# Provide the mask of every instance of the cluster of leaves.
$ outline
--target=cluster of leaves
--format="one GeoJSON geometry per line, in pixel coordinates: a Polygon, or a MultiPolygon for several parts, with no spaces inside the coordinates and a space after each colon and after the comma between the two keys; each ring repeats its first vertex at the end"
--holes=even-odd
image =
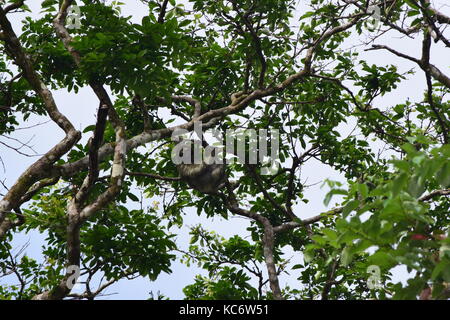
{"type": "Polygon", "coordinates": [[[449,222],[448,214],[450,202],[446,198],[437,205],[431,205],[426,201],[432,199],[434,190],[447,189],[450,185],[450,149],[448,145],[432,148],[427,147],[430,142],[424,138],[410,141],[414,143],[419,142],[425,149],[419,150],[412,144],[402,145],[406,155],[402,160],[391,160],[393,170],[389,178],[381,181],[378,177],[368,176],[364,183],[352,183],[347,190],[333,191],[333,194],[340,193],[346,196],[342,217],[335,220],[335,227],[320,229],[321,234],[313,237],[315,243],[307,246],[308,261],[313,261],[316,250],[323,247],[333,248],[333,256],[338,258],[344,267],[351,265],[354,260],[366,255],[362,270],[372,265],[378,266],[387,277],[394,266],[405,265],[408,272],[415,272],[405,285],[398,283],[386,283],[386,290],[381,297],[389,294],[398,299],[414,299],[420,289],[429,285],[434,287],[433,294],[435,298],[442,298],[445,288],[442,284],[450,281],[450,253],[448,228],[449,222]],[[371,247],[373,254],[367,256],[367,251],[371,247]]]}
{"type": "MultiPolygon", "coordinates": [[[[171,234],[162,227],[162,222],[157,216],[154,210],[130,210],[123,206],[117,205],[111,205],[81,228],[81,241],[82,267],[80,272],[92,275],[101,273],[108,280],[119,280],[124,277],[138,274],[154,281],[161,272],[171,273],[170,266],[175,257],[172,252],[176,247],[171,234]]],[[[24,231],[38,230],[47,235],[42,251],[45,263],[40,265],[35,260],[24,255],[14,268],[9,261],[10,248],[1,248],[2,260],[1,271],[16,270],[23,278],[25,284],[23,288],[19,286],[0,286],[4,292],[4,298],[17,298],[24,299],[33,297],[44,289],[52,289],[62,278],[65,264],[66,252],[66,228],[67,222],[66,213],[68,194],[61,191],[66,189],[48,190],[37,197],[38,201],[29,209],[23,211],[28,223],[22,227],[24,231]]]]}
{"type": "Polygon", "coordinates": [[[31,88],[27,81],[18,74],[13,72],[11,69],[11,62],[4,58],[4,53],[0,52],[2,57],[0,60],[0,134],[7,134],[13,132],[18,125],[20,121],[25,121],[33,114],[38,115],[42,115],[45,113],[42,102],[31,89],[31,88]],[[20,113],[21,117],[17,118],[20,113]]]}
{"type": "Polygon", "coordinates": [[[260,269],[260,265],[263,260],[261,247],[257,245],[253,245],[238,236],[234,236],[229,239],[225,239],[219,236],[214,232],[208,232],[199,226],[191,228],[191,243],[189,247],[189,251],[184,254],[183,260],[188,266],[194,262],[200,267],[208,271],[208,277],[197,275],[194,283],[185,287],[183,291],[187,299],[198,299],[202,300],[219,299],[230,299],[234,300],[241,299],[262,299],[266,297],[266,293],[262,291],[262,283],[259,291],[252,286],[250,274],[254,277],[259,275],[262,282],[262,274],[260,269]]]}

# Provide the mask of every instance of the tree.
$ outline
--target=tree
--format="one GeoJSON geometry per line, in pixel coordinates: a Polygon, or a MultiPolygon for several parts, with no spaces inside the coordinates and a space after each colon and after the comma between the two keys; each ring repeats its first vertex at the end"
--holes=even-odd
{"type": "MultiPolygon", "coordinates": [[[[1,72],[0,121],[1,138],[13,139],[19,125],[33,115],[43,115],[56,124],[66,136],[23,172],[15,183],[5,186],[0,203],[0,276],[15,274],[18,285],[0,285],[1,299],[94,299],[118,279],[146,276],[155,280],[162,271],[169,272],[177,251],[173,230],[182,225],[185,212],[193,207],[203,218],[241,216],[248,219],[248,241],[242,235],[226,239],[199,226],[192,229],[189,250],[181,252],[184,263],[196,263],[207,271],[209,276],[199,276],[183,292],[190,299],[443,299],[449,296],[450,269],[449,200],[450,189],[449,102],[450,79],[437,61],[432,61],[432,50],[448,50],[450,40],[445,31],[450,17],[426,0],[359,1],[347,0],[312,0],[300,6],[295,1],[273,0],[220,1],[203,0],[177,1],[173,0],[143,1],[149,11],[139,24],[122,15],[120,2],[56,0],[40,1],[44,15],[35,19],[25,0],[14,0],[0,5],[1,72]],[[271,176],[262,174],[264,163],[251,164],[236,162],[227,166],[227,177],[238,183],[208,196],[191,189],[180,179],[171,158],[172,134],[181,128],[190,132],[201,121],[204,130],[214,128],[223,133],[231,129],[277,129],[280,136],[278,168],[271,176]],[[60,110],[51,92],[59,89],[75,93],[88,86],[98,98],[97,121],[80,132],[60,110]],[[305,214],[304,206],[308,201],[308,178],[314,180],[316,173],[304,169],[312,162],[338,171],[341,181],[324,180],[329,190],[322,195],[325,205],[336,204],[323,212],[305,214]],[[46,261],[39,263],[10,245],[14,234],[38,230],[47,236],[43,252],[46,261]],[[423,96],[415,102],[403,95],[401,103],[392,103],[392,95],[415,77],[423,78],[423,96]],[[70,293],[77,269],[87,277],[85,293],[70,293]],[[400,36],[415,44],[419,52],[411,53],[389,44],[400,36]],[[396,266],[406,266],[412,273],[406,284],[391,276],[396,266]],[[13,29],[10,21],[18,11],[27,13],[21,33],[13,29]],[[291,271],[301,275],[287,286],[280,285],[279,275],[291,271]],[[283,256],[288,246],[303,261],[295,265],[283,256]],[[107,281],[92,289],[91,279],[101,273],[107,281]],[[133,201],[141,202],[141,210],[132,210],[126,205],[133,201]],[[407,61],[413,68],[400,73],[399,64],[407,61]],[[137,187],[145,191],[146,199],[139,199],[137,187]],[[150,198],[161,202],[150,206],[150,198]]],[[[6,140],[1,146],[22,152],[6,140]]],[[[251,151],[247,140],[247,157],[251,151]]]]}

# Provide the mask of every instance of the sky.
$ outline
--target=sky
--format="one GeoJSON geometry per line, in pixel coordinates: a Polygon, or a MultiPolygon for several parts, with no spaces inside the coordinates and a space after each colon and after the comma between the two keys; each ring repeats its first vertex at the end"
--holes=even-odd
{"type": "MultiPolygon", "coordinates": [[[[135,280],[122,280],[112,286],[105,291],[108,295],[101,299],[147,299],[150,291],[159,292],[173,299],[183,298],[182,288],[193,282],[194,274],[206,274],[194,266],[188,267],[180,263],[174,263],[171,274],[161,274],[157,280],[152,282],[147,279],[139,278],[135,280]]],[[[423,73],[411,62],[400,59],[385,51],[366,51],[359,57],[376,64],[396,64],[401,72],[414,68],[418,73],[399,85],[398,89],[375,102],[390,106],[404,102],[406,97],[412,101],[421,99],[425,83],[423,73]]],[[[91,88],[81,88],[77,94],[63,90],[54,91],[53,95],[60,110],[81,131],[87,126],[94,123],[98,101],[91,88]]],[[[305,191],[305,195],[311,202],[295,207],[301,218],[313,217],[326,209],[323,203],[323,198],[326,192],[321,183],[326,178],[344,181],[337,171],[313,161],[307,163],[302,170],[302,177],[308,177],[307,184],[316,184],[305,191]]],[[[249,233],[245,230],[250,224],[248,220],[241,217],[231,217],[228,221],[217,217],[209,219],[198,217],[194,210],[190,210],[185,218],[186,225],[177,232],[177,242],[183,250],[187,250],[189,226],[201,224],[209,230],[214,230],[225,238],[238,234],[249,240],[249,233]]],[[[41,123],[41,125],[29,129],[16,131],[13,137],[21,141],[29,141],[38,154],[43,154],[63,137],[63,132],[53,123],[42,117],[32,117],[21,127],[27,127],[41,123]]],[[[0,146],[0,154],[4,163],[4,170],[0,165],[0,178],[7,185],[12,185],[23,171],[37,159],[37,157],[25,157],[0,146]]],[[[420,53],[420,41],[402,38],[398,35],[387,34],[374,42],[388,45],[395,49],[417,57],[420,53]]],[[[42,261],[41,247],[45,237],[36,232],[20,234],[14,238],[14,244],[17,248],[28,242],[31,243],[25,252],[30,256],[42,261]]],[[[132,21],[138,23],[147,13],[146,6],[139,1],[127,0],[122,8],[122,15],[132,17],[132,21]]],[[[436,45],[432,52],[431,61],[445,72],[449,70],[448,58],[441,45],[436,45]]],[[[297,286],[295,269],[290,276],[282,275],[279,280],[282,287],[288,284],[292,287],[297,286]]],[[[21,21],[25,15],[18,13],[9,16],[15,30],[18,34],[21,28],[21,21]]],[[[450,15],[450,7],[444,1],[434,1],[435,7],[450,15]]],[[[403,282],[408,276],[405,268],[399,267],[395,272],[395,276],[403,282]]],[[[38,16],[40,1],[28,1],[33,12],[32,17],[38,16]]],[[[288,248],[285,257],[291,257],[291,263],[295,264],[301,262],[301,256],[292,254],[288,248]]],[[[351,37],[346,43],[347,49],[360,44],[358,39],[351,37]]],[[[351,124],[341,127],[341,132],[344,137],[352,128],[351,124]]],[[[301,3],[298,8],[299,16],[305,9],[301,3]]],[[[150,206],[154,199],[146,199],[146,204],[150,206]]],[[[90,136],[86,135],[82,143],[90,136]]]]}

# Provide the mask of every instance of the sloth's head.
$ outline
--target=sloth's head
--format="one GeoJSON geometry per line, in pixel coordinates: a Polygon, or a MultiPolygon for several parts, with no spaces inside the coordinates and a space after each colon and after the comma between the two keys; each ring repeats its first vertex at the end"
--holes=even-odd
{"type": "Polygon", "coordinates": [[[203,193],[216,193],[225,179],[225,164],[217,164],[207,161],[211,159],[203,159],[205,149],[201,146],[201,142],[186,139],[179,142],[175,147],[173,151],[174,155],[178,157],[174,162],[177,166],[177,170],[182,180],[188,183],[193,188],[203,193]]]}

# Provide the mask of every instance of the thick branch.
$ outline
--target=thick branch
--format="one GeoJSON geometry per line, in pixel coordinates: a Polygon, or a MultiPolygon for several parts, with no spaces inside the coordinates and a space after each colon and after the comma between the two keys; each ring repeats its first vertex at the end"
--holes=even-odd
{"type": "MultiPolygon", "coordinates": [[[[85,207],[80,214],[81,221],[84,221],[107,204],[114,199],[114,197],[120,190],[125,171],[124,167],[127,148],[125,136],[125,131],[123,123],[117,114],[110,98],[102,84],[95,81],[90,81],[89,84],[100,101],[99,120],[98,125],[101,127],[96,129],[98,136],[104,129],[105,124],[104,122],[106,115],[105,110],[107,110],[110,121],[116,133],[116,137],[113,162],[110,185],[108,189],[91,204],[85,207]]],[[[53,22],[53,25],[58,35],[61,39],[65,47],[74,59],[76,64],[80,66],[81,60],[81,56],[71,45],[71,37],[64,25],[64,21],[67,15],[67,10],[73,1],[71,0],[65,0],[61,5],[59,12],[53,22]]],[[[88,175],[87,182],[85,181],[84,185],[88,185],[93,182],[97,179],[90,180],[88,175]]],[[[97,155],[94,155],[95,162],[98,162],[97,155]]],[[[93,152],[97,153],[98,147],[95,147],[93,152]]],[[[79,199],[84,197],[79,192],[79,199]]],[[[93,154],[90,154],[89,159],[92,159],[93,154]]],[[[78,207],[79,203],[74,205],[78,207]]],[[[88,191],[82,191],[85,193],[88,191]]]]}
{"type": "Polygon", "coordinates": [[[103,142],[104,132],[106,127],[106,123],[108,112],[108,106],[100,104],[97,115],[97,122],[95,127],[94,134],[90,143],[89,150],[89,160],[90,164],[89,169],[89,181],[90,181],[89,185],[92,185],[98,177],[99,173],[98,162],[98,150],[101,146],[103,142]]]}
{"type": "Polygon", "coordinates": [[[437,10],[434,8],[429,8],[435,15],[438,22],[442,24],[449,24],[450,26],[450,17],[437,10]]]}
{"type": "Polygon", "coordinates": [[[419,201],[423,202],[431,200],[436,197],[441,196],[443,196],[450,195],[450,189],[444,189],[440,190],[436,190],[420,198],[419,197],[419,201]]]}
{"type": "Polygon", "coordinates": [[[323,288],[321,296],[322,300],[328,300],[330,289],[331,291],[332,286],[335,282],[334,280],[336,276],[336,270],[338,266],[339,262],[340,261],[336,258],[330,266],[327,275],[327,280],[323,288]]]}
{"type": "MultiPolygon", "coordinates": [[[[335,34],[346,30],[355,25],[361,17],[361,15],[354,17],[349,23],[342,24],[323,33],[308,50],[304,59],[304,69],[290,76],[285,80],[277,85],[268,88],[263,90],[255,90],[247,94],[240,92],[232,95],[232,100],[231,104],[225,107],[208,111],[196,118],[182,125],[178,126],[145,132],[126,141],[126,144],[121,144],[121,150],[130,150],[149,142],[170,137],[173,132],[178,129],[192,130],[195,121],[200,121],[208,123],[202,127],[207,128],[207,125],[214,125],[218,120],[230,114],[236,113],[242,110],[256,100],[275,94],[284,90],[293,84],[308,76],[309,76],[314,52],[321,43],[327,40],[335,34]]],[[[69,176],[88,168],[90,158],[86,157],[81,160],[58,167],[41,170],[42,178],[62,176],[69,176]]],[[[58,14],[54,21],[55,28],[62,39],[69,52],[74,56],[75,61],[79,60],[79,55],[70,45],[70,37],[63,25],[65,14],[64,8],[67,9],[72,1],[64,1],[58,14]]],[[[107,144],[99,149],[99,161],[103,161],[114,152],[114,148],[113,144],[107,144]]],[[[91,84],[95,92],[99,97],[102,102],[111,105],[109,98],[103,88],[97,84],[91,84]]],[[[110,119],[118,124],[115,112],[110,110],[110,119]]],[[[30,186],[26,186],[26,191],[30,186]]],[[[2,204],[0,201],[0,210],[2,204]]]]}
{"type": "Polygon", "coordinates": [[[43,178],[48,177],[48,173],[55,162],[71,149],[74,144],[79,140],[81,136],[80,132],[76,130],[71,123],[58,109],[51,93],[42,81],[34,69],[33,65],[25,53],[6,16],[6,12],[0,6],[0,24],[4,38],[6,51],[15,61],[17,65],[21,68],[24,76],[36,93],[40,96],[44,103],[47,112],[49,116],[66,134],[65,138],[56,145],[37,161],[26,170],[19,178],[6,195],[0,202],[0,240],[11,226],[8,223],[2,224],[5,217],[5,212],[17,207],[22,198],[32,185],[43,178]]]}
{"type": "MultiPolygon", "coordinates": [[[[318,222],[323,219],[342,213],[344,207],[338,207],[331,210],[320,214],[316,216],[302,220],[301,223],[297,222],[288,222],[273,228],[275,233],[283,232],[303,226],[312,224],[318,222]]],[[[422,202],[428,201],[439,196],[443,196],[450,195],[450,189],[443,189],[441,190],[436,190],[418,199],[421,203],[422,202]]]]}
{"type": "MultiPolygon", "coordinates": [[[[82,224],[94,214],[103,208],[109,203],[115,199],[116,195],[120,192],[125,170],[126,143],[124,126],[114,109],[113,105],[106,91],[101,84],[91,81],[90,85],[100,100],[99,114],[96,128],[91,146],[89,158],[90,168],[89,173],[83,182],[82,186],[68,206],[67,247],[67,260],[68,266],[80,266],[80,228],[82,224]],[[106,114],[108,114],[111,123],[114,128],[116,135],[113,163],[110,182],[108,189],[99,196],[91,203],[84,207],[84,201],[87,197],[91,186],[95,181],[98,175],[98,151],[103,135],[106,123],[106,114]]],[[[71,39],[69,34],[64,26],[64,19],[67,15],[66,11],[72,1],[67,0],[62,3],[61,8],[57,16],[54,20],[54,26],[63,42],[66,48],[73,57],[78,66],[80,63],[80,55],[71,46],[71,39]]],[[[35,299],[62,299],[70,293],[67,281],[69,274],[66,273],[64,278],[57,287],[36,296],[35,299]]]]}
{"type": "Polygon", "coordinates": [[[55,184],[59,181],[59,177],[55,177],[57,178],[52,178],[44,179],[38,182],[31,187],[27,193],[23,195],[19,202],[18,206],[22,205],[22,204],[27,202],[43,188],[46,187],[51,186],[55,184]]]}
{"type": "Polygon", "coordinates": [[[422,46],[422,55],[421,64],[423,65],[422,69],[424,70],[426,78],[427,86],[427,99],[430,106],[438,121],[440,127],[441,127],[443,139],[445,144],[448,144],[448,131],[447,122],[444,115],[441,115],[439,111],[436,107],[433,100],[433,90],[429,66],[430,65],[429,61],[430,57],[431,41],[431,37],[429,31],[424,31],[424,38],[422,46]]]}
{"type": "Polygon", "coordinates": [[[291,222],[283,223],[283,224],[273,228],[275,233],[284,232],[298,227],[305,226],[315,223],[321,220],[338,214],[342,212],[343,211],[343,207],[339,207],[326,212],[325,212],[313,217],[305,219],[302,219],[301,222],[291,222]]]}
{"type": "MultiPolygon", "coordinates": [[[[174,95],[170,97],[173,102],[186,102],[190,104],[194,107],[194,112],[192,116],[192,120],[200,116],[201,114],[201,105],[200,101],[188,96],[186,96],[174,95]]],[[[177,111],[178,110],[173,110],[175,115],[177,115],[181,117],[187,121],[191,120],[183,114],[177,111]]],[[[170,104],[171,102],[161,97],[157,97],[157,100],[165,104],[170,104]]]]}
{"type": "MultiPolygon", "coordinates": [[[[258,89],[246,94],[239,92],[232,95],[232,102],[227,106],[205,112],[196,119],[192,119],[184,124],[172,127],[145,132],[132,138],[127,141],[127,151],[155,140],[169,138],[174,131],[180,129],[184,129],[189,131],[193,129],[195,120],[205,123],[202,128],[206,129],[213,125],[214,122],[231,114],[237,113],[255,101],[262,98],[273,95],[284,90],[300,80],[309,76],[314,52],[320,43],[328,39],[335,34],[347,30],[357,23],[359,18],[355,18],[347,24],[346,23],[325,32],[308,51],[304,60],[305,65],[304,69],[290,76],[282,82],[276,85],[263,90],[258,89]],[[215,119],[212,123],[208,123],[208,121],[215,119]]],[[[87,166],[87,158],[83,158],[75,162],[66,164],[52,171],[52,175],[69,176],[80,170],[84,170],[87,166]]],[[[112,145],[108,144],[99,149],[99,160],[103,160],[112,153],[112,145]]]]}
{"type": "Polygon", "coordinates": [[[423,69],[427,68],[433,78],[440,82],[445,86],[450,89],[450,78],[448,77],[440,71],[437,67],[430,63],[426,66],[424,66],[421,60],[415,58],[402,53],[384,45],[372,45],[372,48],[366,50],[377,50],[384,49],[402,58],[412,61],[416,63],[423,69]]]}
{"type": "Polygon", "coordinates": [[[22,6],[24,5],[25,0],[20,0],[16,2],[11,4],[6,7],[5,7],[4,11],[7,13],[16,9],[18,9],[22,6]]]}
{"type": "Polygon", "coordinates": [[[440,40],[447,46],[445,47],[450,47],[450,42],[442,33],[439,28],[435,25],[433,17],[431,17],[428,11],[431,9],[431,5],[429,0],[420,0],[420,5],[418,2],[414,1],[415,4],[419,7],[420,7],[422,14],[425,19],[424,19],[430,30],[430,31],[434,32],[435,43],[436,42],[440,40]]]}
{"type": "Polygon", "coordinates": [[[274,299],[279,300],[283,299],[278,279],[278,275],[275,264],[273,252],[274,248],[274,241],[275,235],[273,227],[267,218],[254,212],[240,208],[232,187],[230,183],[226,182],[226,186],[228,194],[228,198],[225,194],[220,194],[227,207],[232,213],[252,219],[259,223],[263,226],[264,233],[262,239],[264,256],[269,277],[269,282],[274,299]]]}
{"type": "Polygon", "coordinates": [[[269,281],[272,293],[275,300],[283,300],[279,283],[278,276],[274,259],[273,251],[274,247],[274,240],[275,236],[274,229],[267,218],[247,210],[241,208],[231,202],[232,201],[227,200],[227,206],[230,211],[235,214],[250,218],[262,224],[264,232],[262,239],[263,249],[265,261],[268,272],[269,281]]]}
{"type": "Polygon", "coordinates": [[[167,9],[167,7],[169,0],[164,0],[163,4],[161,5],[161,9],[158,18],[158,23],[162,24],[163,23],[164,23],[166,13],[167,9]]]}

